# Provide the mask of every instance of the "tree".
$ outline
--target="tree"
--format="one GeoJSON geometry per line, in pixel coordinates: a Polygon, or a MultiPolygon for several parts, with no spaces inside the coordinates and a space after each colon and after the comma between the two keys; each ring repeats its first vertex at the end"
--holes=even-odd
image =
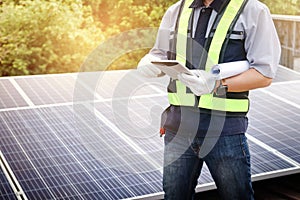
{"type": "MultiPolygon", "coordinates": [[[[74,72],[78,71],[83,62],[96,47],[117,36],[125,33],[129,31],[131,34],[137,34],[135,38],[149,38],[145,43],[150,46],[151,42],[154,43],[155,37],[155,32],[147,36],[148,33],[141,31],[130,31],[141,28],[158,27],[164,14],[168,7],[179,0],[115,0],[111,1],[95,0],[0,0],[0,76],[7,75],[37,74],[46,73],[74,72]]],[[[135,67],[140,59],[149,51],[148,47],[126,52],[121,56],[113,59],[107,69],[127,69],[135,67]]],[[[300,0],[288,0],[284,2],[277,0],[260,0],[270,7],[271,13],[276,14],[299,14],[300,0]]],[[[107,52],[110,52],[116,48],[130,49],[130,45],[137,46],[142,41],[120,41],[117,46],[113,42],[109,44],[107,52]]],[[[92,67],[87,70],[97,70],[97,67],[92,67]]],[[[129,36],[134,39],[135,35],[129,36]]]]}
{"type": "MultiPolygon", "coordinates": [[[[176,0],[172,0],[168,1],[162,0],[151,0],[147,1],[141,0],[121,0],[113,1],[91,0],[84,0],[83,5],[92,7],[93,16],[96,21],[100,22],[101,28],[105,33],[107,39],[121,35],[129,31],[139,29],[137,28],[159,27],[160,22],[163,15],[169,6],[178,1],[176,0]]],[[[138,61],[151,49],[147,48],[142,49],[135,49],[134,51],[128,52],[122,56],[117,58],[106,68],[112,70],[119,69],[129,69],[137,67],[138,61]]],[[[152,41],[153,45],[155,41],[155,33],[143,33],[141,35],[136,35],[136,38],[145,38],[149,37],[152,41]]],[[[123,45],[126,45],[125,40],[121,48],[126,49],[128,48],[123,45]]],[[[130,32],[140,33],[142,32],[137,31],[130,32]]],[[[149,44],[149,41],[145,41],[145,43],[149,44]]],[[[130,42],[126,44],[128,45],[132,45],[130,42]]]]}
{"type": "Polygon", "coordinates": [[[92,16],[86,16],[80,1],[74,3],[68,2],[35,0],[37,1],[19,1],[18,3],[10,2],[3,2],[0,9],[0,62],[1,70],[0,75],[13,75],[34,74],[49,73],[72,72],[77,71],[87,55],[98,43],[104,39],[103,33],[94,25],[92,16]]]}

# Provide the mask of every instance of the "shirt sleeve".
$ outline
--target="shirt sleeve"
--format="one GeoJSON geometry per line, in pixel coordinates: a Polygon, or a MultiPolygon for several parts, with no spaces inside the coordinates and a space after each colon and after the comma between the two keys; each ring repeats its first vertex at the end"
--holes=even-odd
{"type": "Polygon", "coordinates": [[[159,28],[157,34],[156,41],[153,47],[150,51],[149,53],[161,59],[167,59],[167,53],[169,50],[170,35],[173,30],[174,29],[177,17],[177,13],[179,12],[180,2],[180,1],[170,7],[165,13],[163,17],[159,28]]]}
{"type": "Polygon", "coordinates": [[[270,78],[274,78],[278,67],[280,58],[281,50],[280,42],[269,10],[265,5],[257,1],[258,2],[256,6],[249,9],[249,14],[246,15],[248,21],[246,29],[245,49],[247,53],[247,58],[250,64],[250,68],[254,68],[263,75],[270,78]]]}

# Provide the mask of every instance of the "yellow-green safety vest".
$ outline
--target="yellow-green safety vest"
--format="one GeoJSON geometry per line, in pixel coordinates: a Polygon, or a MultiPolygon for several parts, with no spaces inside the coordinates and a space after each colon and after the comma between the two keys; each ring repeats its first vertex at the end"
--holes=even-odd
{"type": "MultiPolygon", "coordinates": [[[[207,109],[214,110],[230,112],[248,112],[249,106],[249,99],[233,99],[217,97],[212,94],[201,95],[198,102],[196,96],[192,93],[186,93],[187,89],[185,85],[178,80],[176,80],[176,93],[168,91],[168,100],[171,105],[180,106],[196,106],[207,109]]],[[[230,0],[218,24],[213,37],[209,48],[208,53],[205,69],[206,71],[210,71],[213,64],[218,64],[219,60],[220,53],[224,42],[230,27],[232,28],[236,16],[240,14],[245,4],[244,0],[230,0]]],[[[188,8],[194,0],[187,0],[183,2],[183,6],[179,15],[178,32],[177,34],[183,35],[187,37],[187,29],[189,25],[189,19],[193,8],[188,8]]],[[[186,49],[187,45],[185,39],[181,40],[176,40],[176,59],[184,64],[186,61],[186,49]]]]}

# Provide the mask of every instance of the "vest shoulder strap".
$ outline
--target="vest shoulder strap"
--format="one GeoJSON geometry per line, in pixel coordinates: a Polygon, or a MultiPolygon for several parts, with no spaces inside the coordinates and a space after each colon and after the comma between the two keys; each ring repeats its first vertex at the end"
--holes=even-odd
{"type": "Polygon", "coordinates": [[[209,46],[208,55],[208,57],[206,63],[206,71],[210,71],[211,67],[212,66],[219,63],[221,53],[222,49],[226,49],[228,41],[228,40],[225,39],[228,38],[229,40],[229,36],[232,32],[234,26],[237,20],[244,8],[247,2],[247,0],[231,0],[226,7],[226,8],[219,22],[218,22],[216,30],[209,46]],[[226,44],[223,43],[227,40],[226,44]]]}

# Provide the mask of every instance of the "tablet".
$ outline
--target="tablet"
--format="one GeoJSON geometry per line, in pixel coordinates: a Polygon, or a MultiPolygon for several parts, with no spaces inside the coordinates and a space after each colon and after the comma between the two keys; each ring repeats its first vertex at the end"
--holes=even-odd
{"type": "Polygon", "coordinates": [[[151,61],[151,63],[155,64],[160,70],[169,76],[173,79],[177,79],[178,74],[183,73],[190,74],[188,75],[193,75],[191,71],[186,67],[176,60],[160,60],[156,61],[151,61]]]}

